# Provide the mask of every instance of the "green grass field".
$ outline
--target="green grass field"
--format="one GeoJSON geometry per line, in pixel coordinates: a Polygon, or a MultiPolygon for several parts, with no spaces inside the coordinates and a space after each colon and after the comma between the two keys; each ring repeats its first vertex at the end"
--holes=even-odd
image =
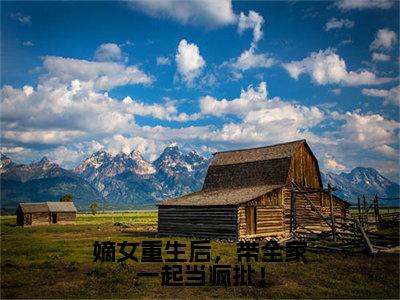
{"type": "MultiPolygon", "coordinates": [[[[184,298],[363,298],[388,298],[399,299],[399,254],[380,254],[375,257],[369,257],[363,254],[321,254],[305,253],[309,263],[264,263],[266,270],[267,287],[221,287],[208,285],[204,287],[185,287],[161,286],[161,277],[154,278],[138,277],[137,272],[150,271],[159,272],[163,263],[139,263],[132,261],[126,264],[93,262],[93,241],[123,241],[138,242],[151,239],[162,240],[164,247],[168,240],[177,240],[190,245],[190,238],[156,238],[157,216],[156,211],[139,211],[135,212],[104,213],[94,216],[87,214],[78,214],[77,225],[58,225],[23,228],[15,226],[15,216],[1,216],[1,298],[184,298]]],[[[236,244],[229,242],[212,241],[212,260],[220,254],[222,263],[236,265],[236,244]]],[[[262,263],[252,263],[253,267],[258,270],[262,263]]]]}

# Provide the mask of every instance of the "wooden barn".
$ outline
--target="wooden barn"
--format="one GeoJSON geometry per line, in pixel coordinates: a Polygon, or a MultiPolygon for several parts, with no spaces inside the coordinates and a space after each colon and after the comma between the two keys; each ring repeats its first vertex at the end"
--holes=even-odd
{"type": "Polygon", "coordinates": [[[50,224],[71,224],[75,223],[77,210],[72,202],[44,202],[42,203],[20,203],[18,207],[16,212],[17,216],[17,225],[22,226],[47,225],[50,224]]]}
{"type": "Polygon", "coordinates": [[[215,153],[213,161],[209,168],[201,191],[189,194],[175,199],[165,201],[158,203],[158,231],[160,235],[197,236],[201,237],[235,239],[267,237],[272,236],[287,236],[295,230],[302,230],[312,229],[320,232],[328,227],[326,218],[340,218],[345,219],[349,203],[334,196],[328,191],[323,189],[320,172],[317,160],[305,140],[291,142],[264,147],[215,153]]]}

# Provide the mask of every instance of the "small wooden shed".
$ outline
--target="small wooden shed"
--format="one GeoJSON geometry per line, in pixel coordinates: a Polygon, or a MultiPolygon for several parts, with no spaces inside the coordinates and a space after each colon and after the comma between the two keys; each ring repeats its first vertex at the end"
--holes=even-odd
{"type": "MultiPolygon", "coordinates": [[[[212,163],[209,168],[201,191],[189,194],[175,199],[165,201],[158,203],[158,232],[162,235],[174,235],[234,239],[251,238],[288,235],[293,229],[294,213],[297,226],[320,230],[324,230],[326,226],[316,210],[328,216],[330,211],[330,197],[328,192],[323,189],[320,172],[317,160],[305,140],[258,148],[221,152],[217,152],[212,163]],[[293,197],[296,192],[295,187],[302,192],[293,197]]],[[[333,214],[338,218],[345,218],[349,203],[337,197],[333,197],[333,214]]]]}
{"type": "Polygon", "coordinates": [[[21,203],[19,204],[16,212],[17,216],[17,225],[22,226],[47,225],[50,224],[68,224],[75,223],[77,210],[73,203],[74,202],[44,202],[40,203],[21,203]]]}

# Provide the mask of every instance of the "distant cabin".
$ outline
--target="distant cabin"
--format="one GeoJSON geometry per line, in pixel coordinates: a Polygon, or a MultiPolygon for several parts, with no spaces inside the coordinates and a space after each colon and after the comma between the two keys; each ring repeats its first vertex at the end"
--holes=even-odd
{"type": "Polygon", "coordinates": [[[44,202],[40,203],[20,203],[17,209],[17,225],[22,226],[47,225],[50,224],[71,224],[75,223],[77,210],[75,207],[73,202],[44,202]]]}
{"type": "MultiPolygon", "coordinates": [[[[238,239],[288,235],[291,231],[291,219],[292,179],[298,188],[312,192],[308,194],[296,194],[295,211],[297,224],[303,228],[316,229],[322,231],[327,226],[314,210],[318,210],[328,216],[330,211],[330,194],[323,189],[320,172],[317,160],[305,140],[286,143],[258,148],[221,152],[214,153],[215,157],[207,172],[202,190],[175,199],[159,202],[158,207],[158,231],[160,235],[194,236],[215,238],[238,239]],[[311,207],[305,197],[315,205],[311,207]]],[[[333,195],[333,207],[334,215],[338,218],[346,218],[349,203],[333,195]]]]}

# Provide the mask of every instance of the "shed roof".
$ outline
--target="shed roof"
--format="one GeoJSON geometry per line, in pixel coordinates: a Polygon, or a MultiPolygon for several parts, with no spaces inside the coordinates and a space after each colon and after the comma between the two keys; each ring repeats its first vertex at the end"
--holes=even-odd
{"type": "Polygon", "coordinates": [[[49,212],[49,208],[46,202],[41,202],[43,203],[20,203],[19,206],[25,214],[26,213],[45,212],[49,212]]]}
{"type": "Polygon", "coordinates": [[[76,212],[77,210],[73,202],[47,202],[50,212],[76,212]]]}
{"type": "Polygon", "coordinates": [[[265,194],[270,192],[278,188],[282,187],[282,185],[264,185],[260,186],[255,186],[240,188],[219,189],[213,190],[204,190],[186,195],[175,199],[164,201],[157,204],[160,206],[208,206],[231,205],[237,205],[251,200],[265,194]]]}
{"type": "Polygon", "coordinates": [[[73,202],[40,202],[38,203],[20,203],[19,206],[22,210],[25,213],[46,212],[77,212],[77,210],[73,202]]]}

